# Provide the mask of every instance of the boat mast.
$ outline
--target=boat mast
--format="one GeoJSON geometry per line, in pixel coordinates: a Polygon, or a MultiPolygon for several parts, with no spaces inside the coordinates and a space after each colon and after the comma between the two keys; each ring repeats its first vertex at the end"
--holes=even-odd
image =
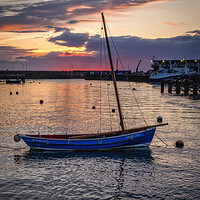
{"type": "Polygon", "coordinates": [[[111,54],[110,47],[108,39],[107,31],[104,17],[103,13],[101,13],[102,17],[103,23],[105,34],[106,41],[108,53],[110,64],[111,69],[112,73],[113,80],[115,91],[117,102],[118,108],[120,119],[120,123],[123,133],[124,134],[125,134],[125,130],[123,120],[121,109],[119,97],[118,92],[116,81],[116,79],[113,65],[112,58],[111,54]]]}

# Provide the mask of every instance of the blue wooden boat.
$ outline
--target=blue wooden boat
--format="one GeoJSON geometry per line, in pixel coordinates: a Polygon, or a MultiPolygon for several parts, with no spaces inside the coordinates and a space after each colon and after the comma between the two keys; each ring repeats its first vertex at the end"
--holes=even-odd
{"type": "Polygon", "coordinates": [[[88,134],[82,135],[84,134],[76,135],[39,135],[41,134],[35,135],[19,135],[19,134],[15,136],[15,141],[19,141],[21,137],[27,145],[32,149],[37,150],[63,150],[88,151],[101,150],[122,149],[127,148],[144,147],[148,147],[152,141],[156,128],[154,127],[152,128],[148,128],[144,130],[128,132],[124,134],[121,132],[115,132],[99,134],[88,134]]]}
{"type": "Polygon", "coordinates": [[[148,126],[131,129],[125,129],[124,124],[120,103],[116,81],[114,69],[110,49],[104,16],[102,12],[102,17],[104,28],[107,47],[110,64],[114,86],[118,109],[120,121],[121,130],[103,133],[87,134],[82,134],[48,135],[23,135],[19,134],[15,135],[14,139],[17,143],[21,138],[31,149],[38,150],[56,150],[86,151],[106,150],[119,149],[123,149],[139,147],[148,147],[152,140],[157,126],[162,126],[168,124],[157,124],[152,126],[148,126]]]}

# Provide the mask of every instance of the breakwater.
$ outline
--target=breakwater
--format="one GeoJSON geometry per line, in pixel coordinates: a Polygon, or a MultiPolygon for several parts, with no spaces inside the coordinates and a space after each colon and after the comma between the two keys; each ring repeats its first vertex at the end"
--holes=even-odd
{"type": "Polygon", "coordinates": [[[0,71],[0,79],[6,79],[7,77],[11,77],[22,76],[26,78],[27,79],[77,79],[84,78],[86,72],[82,71],[0,71]]]}
{"type": "MultiPolygon", "coordinates": [[[[129,74],[116,74],[115,77],[116,75],[116,80],[119,81],[124,81],[141,82],[149,82],[149,75],[145,75],[129,74]]],[[[101,74],[103,75],[97,74],[86,74],[85,77],[86,80],[112,80],[112,78],[111,74],[101,74]]]]}
{"type": "MultiPolygon", "coordinates": [[[[96,80],[110,80],[112,79],[111,74],[109,71],[107,74],[95,74],[95,72],[87,71],[75,70],[73,71],[0,71],[0,79],[14,78],[19,77],[19,78],[23,77],[26,79],[77,79],[96,80]]],[[[125,81],[144,82],[148,82],[149,78],[149,75],[147,74],[141,74],[143,75],[131,73],[129,74],[116,74],[116,79],[119,81],[125,81]]]]}

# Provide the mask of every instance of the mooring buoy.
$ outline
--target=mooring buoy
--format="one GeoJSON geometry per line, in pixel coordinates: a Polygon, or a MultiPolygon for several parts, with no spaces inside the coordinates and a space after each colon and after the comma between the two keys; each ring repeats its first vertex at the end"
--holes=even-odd
{"type": "Polygon", "coordinates": [[[179,140],[175,143],[175,146],[179,148],[183,148],[184,146],[184,145],[183,141],[179,140]]]}
{"type": "Polygon", "coordinates": [[[16,134],[14,137],[14,141],[17,142],[19,142],[21,138],[20,138],[19,134],[16,134]]]}
{"type": "Polygon", "coordinates": [[[40,104],[43,104],[43,100],[40,100],[40,104]]]}
{"type": "Polygon", "coordinates": [[[157,117],[157,122],[160,123],[162,123],[162,117],[160,116],[157,117]]]}

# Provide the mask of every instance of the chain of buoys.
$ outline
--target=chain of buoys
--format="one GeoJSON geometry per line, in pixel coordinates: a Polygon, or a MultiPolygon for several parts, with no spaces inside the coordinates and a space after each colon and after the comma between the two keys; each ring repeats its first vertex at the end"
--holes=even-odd
{"type": "MultiPolygon", "coordinates": [[[[16,91],[16,95],[20,94],[18,93],[20,92],[16,91]]],[[[13,94],[10,90],[10,95],[12,95],[13,94]]]]}

